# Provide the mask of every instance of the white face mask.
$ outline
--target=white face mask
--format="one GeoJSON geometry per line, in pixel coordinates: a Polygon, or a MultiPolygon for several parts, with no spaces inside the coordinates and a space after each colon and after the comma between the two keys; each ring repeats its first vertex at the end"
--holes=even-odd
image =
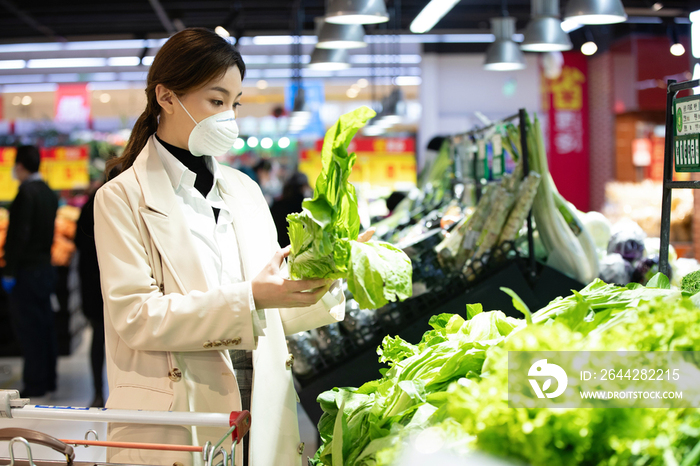
{"type": "Polygon", "coordinates": [[[196,125],[190,134],[188,142],[189,151],[196,156],[210,155],[211,156],[219,156],[224,154],[232,147],[234,142],[238,138],[239,130],[235,118],[235,114],[233,110],[229,110],[219,113],[213,115],[204,119],[198,123],[189,113],[182,103],[176,98],[181,106],[196,125]]]}

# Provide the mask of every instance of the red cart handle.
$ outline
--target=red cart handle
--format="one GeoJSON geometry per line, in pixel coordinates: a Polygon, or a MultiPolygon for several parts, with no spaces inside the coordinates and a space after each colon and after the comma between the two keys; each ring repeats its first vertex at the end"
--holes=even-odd
{"type": "Polygon", "coordinates": [[[249,411],[232,411],[230,414],[229,423],[230,427],[237,427],[232,433],[232,441],[235,443],[240,443],[245,435],[249,432],[251,424],[251,415],[249,411]]]}

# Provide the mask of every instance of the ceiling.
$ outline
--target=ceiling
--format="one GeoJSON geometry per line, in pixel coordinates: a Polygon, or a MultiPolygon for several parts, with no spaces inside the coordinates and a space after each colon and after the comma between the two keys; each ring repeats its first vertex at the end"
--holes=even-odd
{"type": "MultiPolygon", "coordinates": [[[[302,33],[313,34],[314,18],[324,14],[325,0],[209,0],[187,1],[157,0],[40,0],[34,1],[0,0],[0,42],[53,41],[93,38],[141,38],[164,37],[183,27],[201,26],[211,28],[224,25],[235,37],[274,33],[292,33],[295,29],[298,17],[302,25],[302,33]]],[[[435,31],[488,31],[490,18],[502,14],[502,0],[463,0],[436,26],[435,31]]],[[[700,0],[660,0],[665,7],[657,14],[650,8],[656,0],[622,0],[630,16],[655,15],[673,21],[673,17],[686,17],[690,11],[700,8],[700,0]]],[[[407,31],[412,20],[426,4],[428,0],[386,0],[392,19],[388,24],[367,27],[369,33],[382,33],[388,30],[407,31]]],[[[518,19],[518,29],[524,28],[530,16],[530,0],[507,0],[508,13],[518,19]]],[[[616,36],[623,35],[635,30],[657,30],[663,32],[667,25],[636,24],[617,26],[614,31],[616,36]]]]}

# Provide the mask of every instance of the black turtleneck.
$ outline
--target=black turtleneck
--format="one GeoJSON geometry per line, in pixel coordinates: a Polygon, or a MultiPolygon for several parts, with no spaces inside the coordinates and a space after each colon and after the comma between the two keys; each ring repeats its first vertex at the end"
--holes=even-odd
{"type": "MultiPolygon", "coordinates": [[[[195,156],[188,150],[174,146],[164,141],[156,134],[156,138],[164,147],[171,154],[196,175],[195,182],[195,187],[205,198],[212,189],[214,181],[214,177],[206,164],[204,157],[199,157],[195,156]]],[[[215,220],[218,220],[219,208],[213,208],[215,220]]]]}

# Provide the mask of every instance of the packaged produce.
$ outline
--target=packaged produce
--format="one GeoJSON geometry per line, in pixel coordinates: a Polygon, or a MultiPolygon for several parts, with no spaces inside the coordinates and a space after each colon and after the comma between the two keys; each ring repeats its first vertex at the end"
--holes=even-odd
{"type": "Polygon", "coordinates": [[[600,278],[607,283],[620,284],[622,285],[631,283],[634,271],[634,266],[623,258],[623,256],[617,253],[611,253],[604,257],[600,262],[600,278]]]}
{"type": "Polygon", "coordinates": [[[644,243],[646,235],[636,222],[629,220],[623,220],[614,225],[608,248],[608,253],[618,253],[626,260],[630,262],[636,261],[642,258],[645,251],[645,247],[644,243]]]}
{"type": "Polygon", "coordinates": [[[612,233],[612,223],[602,214],[595,211],[580,214],[580,219],[590,234],[595,246],[599,253],[599,257],[606,254],[612,233]]]}
{"type": "Polygon", "coordinates": [[[517,201],[512,211],[509,216],[506,224],[502,231],[498,242],[500,244],[507,241],[511,241],[515,240],[520,229],[524,223],[530,210],[538,189],[541,177],[537,172],[530,172],[520,186],[517,195],[517,201]]]}
{"type": "Polygon", "coordinates": [[[410,259],[399,249],[387,243],[373,241],[366,243],[357,242],[360,226],[355,188],[347,181],[357,156],[346,151],[355,133],[376,113],[367,107],[362,107],[345,115],[327,131],[322,150],[323,170],[316,181],[313,199],[304,200],[302,213],[288,215],[288,229],[291,245],[289,267],[292,278],[348,278],[348,285],[354,297],[363,308],[378,308],[391,301],[403,300],[411,296],[411,281],[412,269],[410,259]]]}

